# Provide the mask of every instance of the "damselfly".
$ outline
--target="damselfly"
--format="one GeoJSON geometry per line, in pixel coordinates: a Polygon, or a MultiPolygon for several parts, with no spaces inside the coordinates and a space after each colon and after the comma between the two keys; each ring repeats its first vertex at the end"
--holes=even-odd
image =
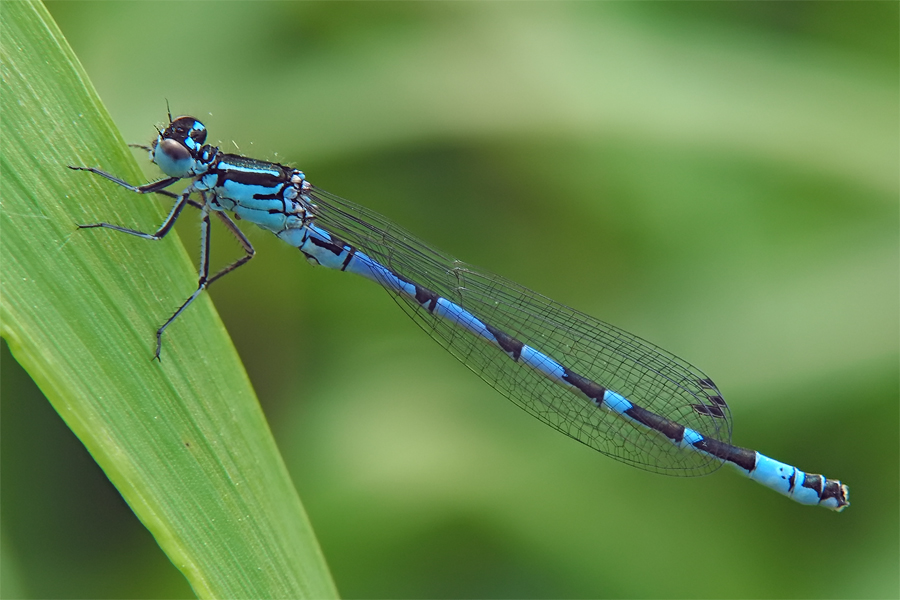
{"type": "Polygon", "coordinates": [[[708,474],[727,462],[752,479],[804,504],[816,504],[839,511],[848,506],[848,488],[839,481],[807,473],[748,449],[731,445],[732,422],[730,410],[712,380],[687,362],[631,334],[565,306],[503,278],[475,268],[429,246],[376,213],[311,185],[300,170],[225,152],[206,143],[207,131],[203,123],[188,115],[172,120],[146,150],[167,177],[138,187],[94,167],[69,167],[92,172],[134,192],[163,194],[176,200],[172,210],[153,234],[106,223],[79,226],[83,228],[103,227],[154,241],[167,234],[187,204],[201,211],[201,251],[198,288],[156,332],[156,359],[160,356],[163,332],[211,283],[249,261],[255,250],[228,214],[264,228],[298,249],[313,264],[360,275],[381,285],[417,324],[460,361],[520,407],[556,429],[602,453],[639,468],[670,475],[691,476],[708,474]],[[242,245],[246,255],[210,277],[209,272],[210,214],[217,216],[242,245]],[[179,195],[165,189],[183,178],[191,184],[179,195]]]}

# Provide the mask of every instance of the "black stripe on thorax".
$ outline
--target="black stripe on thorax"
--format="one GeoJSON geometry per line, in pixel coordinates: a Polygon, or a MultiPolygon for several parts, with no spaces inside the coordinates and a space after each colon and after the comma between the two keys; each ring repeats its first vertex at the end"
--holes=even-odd
{"type": "Polygon", "coordinates": [[[217,185],[221,187],[227,179],[240,184],[273,188],[288,182],[292,171],[281,165],[247,158],[242,156],[225,154],[218,157],[214,165],[218,175],[217,185]]]}
{"type": "Polygon", "coordinates": [[[273,189],[272,194],[254,195],[254,197],[259,199],[272,198],[280,198],[284,186],[287,182],[282,178],[268,173],[231,170],[225,168],[217,168],[217,176],[216,187],[224,187],[225,181],[232,181],[241,185],[254,186],[273,189]]]}

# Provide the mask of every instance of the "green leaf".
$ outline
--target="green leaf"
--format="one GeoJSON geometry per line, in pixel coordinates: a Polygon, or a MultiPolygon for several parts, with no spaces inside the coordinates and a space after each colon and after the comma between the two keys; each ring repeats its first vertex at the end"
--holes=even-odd
{"type": "Polygon", "coordinates": [[[155,330],[194,289],[197,274],[174,233],[156,244],[108,230],[78,230],[75,224],[106,221],[151,231],[158,227],[170,203],[164,198],[138,196],[90,174],[68,170],[65,165],[95,165],[136,183],[144,180],[130,151],[121,139],[75,56],[40,3],[10,2],[3,5],[0,88],[2,192],[0,254],[0,331],[14,354],[110,478],[137,515],[201,597],[333,597],[337,594],[310,524],[280,456],[244,370],[210,300],[204,295],[166,332],[161,363],[153,360],[155,330]]]}

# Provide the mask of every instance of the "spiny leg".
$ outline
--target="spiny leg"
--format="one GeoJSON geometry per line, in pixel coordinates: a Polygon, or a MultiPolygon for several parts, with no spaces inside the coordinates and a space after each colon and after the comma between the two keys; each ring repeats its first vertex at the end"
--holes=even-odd
{"type": "MultiPolygon", "coordinates": [[[[219,211],[214,211],[214,213],[224,225],[235,237],[241,245],[246,255],[238,260],[222,269],[207,281],[207,287],[213,282],[247,262],[255,256],[255,250],[251,243],[233,221],[226,213],[219,211]]],[[[155,193],[167,196],[175,199],[179,198],[179,195],[166,190],[156,190],[155,193]]],[[[204,206],[197,202],[189,199],[187,204],[199,210],[203,210],[204,206]]]]}
{"type": "Polygon", "coordinates": [[[179,196],[174,196],[177,200],[170,212],[156,232],[152,234],[103,222],[92,224],[79,224],[78,227],[82,229],[95,228],[106,228],[143,238],[143,239],[156,240],[162,239],[172,228],[174,224],[184,207],[189,201],[190,190],[187,190],[179,196]]]}
{"type": "Polygon", "coordinates": [[[210,240],[210,230],[209,209],[205,204],[202,208],[201,227],[201,252],[198,277],[198,286],[195,291],[156,332],[157,343],[154,358],[160,362],[161,344],[162,335],[167,327],[190,305],[208,285],[209,256],[210,240]]]}
{"type": "Polygon", "coordinates": [[[106,228],[151,240],[159,240],[167,235],[185,206],[190,205],[203,211],[203,218],[205,223],[203,244],[204,248],[200,270],[200,284],[197,290],[157,332],[157,345],[154,357],[159,360],[162,332],[193,300],[206,285],[206,278],[208,271],[208,209],[195,201],[189,199],[190,188],[179,195],[164,189],[179,179],[173,177],[139,186],[134,186],[119,178],[104,171],[90,167],[82,167],[68,166],[72,169],[91,172],[107,179],[131,191],[142,194],[155,193],[167,196],[176,200],[170,212],[156,232],[152,234],[107,223],[83,224],[78,225],[79,229],[98,228],[106,228]]]}
{"type": "Polygon", "coordinates": [[[246,263],[255,256],[255,250],[250,242],[229,216],[222,212],[216,211],[215,214],[235,237],[241,245],[246,255],[225,267],[208,280],[207,286],[246,263]]]}
{"type": "MultiPolygon", "coordinates": [[[[79,171],[86,171],[98,175],[115,183],[131,191],[142,194],[155,193],[171,185],[181,178],[171,177],[139,186],[132,185],[122,179],[104,171],[91,167],[84,167],[68,165],[68,168],[79,171]]],[[[171,195],[170,191],[167,195],[171,195]]]]}
{"type": "Polygon", "coordinates": [[[171,229],[186,204],[202,211],[201,230],[201,254],[197,289],[157,331],[157,344],[154,358],[160,360],[162,335],[167,327],[214,281],[249,261],[255,255],[255,251],[248,239],[225,213],[217,211],[215,213],[227,228],[236,238],[244,250],[246,255],[222,269],[211,278],[208,278],[210,238],[209,210],[205,203],[201,204],[189,198],[189,190],[179,195],[164,189],[180,179],[172,177],[140,186],[133,186],[120,178],[96,168],[68,166],[74,170],[82,170],[96,174],[131,191],[142,194],[154,193],[166,196],[177,201],[161,226],[155,233],[151,234],[107,223],[78,225],[79,228],[107,228],[150,240],[158,240],[165,236],[171,229]]]}
{"type": "MultiPolygon", "coordinates": [[[[173,199],[178,199],[180,195],[164,189],[179,180],[179,178],[167,178],[156,182],[152,182],[141,186],[134,186],[121,179],[101,170],[90,167],[81,167],[68,165],[68,169],[91,172],[107,179],[131,191],[142,194],[153,193],[163,195],[173,199]]],[[[203,207],[198,202],[188,199],[187,204],[199,210],[203,207]]],[[[147,146],[142,146],[130,145],[140,148],[150,150],[147,146]]]]}
{"type": "MultiPolygon", "coordinates": [[[[153,193],[166,196],[173,199],[179,199],[180,195],[167,190],[154,190],[153,193]]],[[[202,210],[203,206],[199,203],[193,200],[189,199],[187,201],[187,205],[199,210],[202,210]]],[[[222,214],[221,212],[216,214],[222,214]]]]}
{"type": "Polygon", "coordinates": [[[211,234],[208,204],[204,204],[201,208],[202,212],[201,223],[201,252],[198,276],[198,286],[195,291],[157,331],[157,344],[154,359],[160,361],[162,335],[167,327],[213,282],[247,262],[255,256],[255,250],[250,242],[231,219],[224,213],[216,211],[215,213],[237,239],[245,251],[245,255],[233,263],[223,268],[211,278],[208,277],[211,234]]]}
{"type": "Polygon", "coordinates": [[[157,193],[176,199],[176,203],[160,227],[154,234],[150,234],[132,229],[106,223],[101,223],[78,225],[79,228],[107,228],[137,236],[145,239],[158,240],[165,236],[171,229],[186,203],[200,209],[200,204],[188,199],[190,192],[185,192],[179,195],[164,189],[180,179],[176,177],[171,177],[139,186],[132,185],[122,179],[102,170],[91,167],[83,167],[68,165],[71,170],[86,171],[100,176],[130,191],[142,194],[157,193]]]}

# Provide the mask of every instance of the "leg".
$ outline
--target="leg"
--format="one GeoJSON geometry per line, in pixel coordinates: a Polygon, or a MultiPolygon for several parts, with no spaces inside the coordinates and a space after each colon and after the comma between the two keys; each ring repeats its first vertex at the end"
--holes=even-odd
{"type": "MultiPolygon", "coordinates": [[[[154,193],[166,196],[177,200],[180,196],[174,193],[167,190],[156,190],[154,193]]],[[[202,210],[203,206],[199,203],[193,200],[189,199],[187,201],[187,205],[199,210],[202,210]]],[[[220,212],[216,214],[221,214],[220,212]]]]}
{"type": "Polygon", "coordinates": [[[78,225],[78,227],[83,229],[90,228],[107,228],[143,238],[143,239],[156,240],[162,239],[171,229],[184,207],[189,202],[188,198],[191,192],[190,187],[179,196],[176,196],[177,200],[169,214],[156,232],[151,234],[106,223],[101,223],[78,225]]]}
{"type": "Polygon", "coordinates": [[[201,208],[203,212],[201,222],[201,252],[199,269],[198,288],[157,331],[157,344],[154,358],[160,361],[161,343],[162,334],[165,330],[211,283],[246,263],[256,254],[252,245],[232,220],[225,214],[221,212],[215,213],[237,239],[245,251],[245,255],[230,265],[225,267],[212,277],[208,278],[210,241],[210,224],[208,207],[204,204],[201,208]]]}
{"type": "Polygon", "coordinates": [[[163,223],[155,234],[150,234],[106,223],[101,223],[82,225],[78,225],[79,228],[93,228],[100,227],[112,229],[147,239],[157,240],[165,236],[169,231],[186,203],[199,208],[197,203],[188,199],[189,193],[184,193],[177,195],[164,189],[180,179],[172,177],[140,186],[134,186],[119,178],[104,171],[91,167],[78,167],[69,165],[69,169],[91,172],[111,181],[131,191],[142,194],[153,193],[159,193],[177,199],[176,203],[163,223]]]}
{"type": "Polygon", "coordinates": [[[175,183],[180,178],[172,177],[166,178],[158,181],[149,183],[142,186],[134,186],[119,178],[107,172],[91,167],[81,167],[68,165],[70,169],[90,172],[109,180],[131,191],[143,194],[156,192],[175,183]]]}
{"type": "MultiPolygon", "coordinates": [[[[131,191],[142,194],[155,193],[175,199],[179,198],[179,195],[164,189],[178,180],[178,178],[169,178],[143,185],[144,186],[133,186],[121,179],[101,170],[89,167],[78,167],[69,165],[69,169],[87,171],[99,175],[131,191]]],[[[187,204],[197,209],[201,209],[201,205],[193,200],[188,200],[187,204]]],[[[144,146],[134,146],[144,149],[150,149],[144,146]]]]}
{"type": "Polygon", "coordinates": [[[250,242],[229,216],[222,212],[215,212],[216,215],[236,238],[245,252],[245,256],[239,259],[230,265],[222,269],[211,278],[209,280],[207,284],[208,285],[246,263],[255,256],[255,250],[250,242]]]}
{"type": "Polygon", "coordinates": [[[157,343],[154,358],[160,362],[161,344],[162,335],[167,327],[190,305],[208,285],[209,250],[210,246],[210,232],[209,209],[204,205],[202,209],[201,226],[201,252],[198,279],[198,286],[196,290],[156,332],[157,343]]]}

